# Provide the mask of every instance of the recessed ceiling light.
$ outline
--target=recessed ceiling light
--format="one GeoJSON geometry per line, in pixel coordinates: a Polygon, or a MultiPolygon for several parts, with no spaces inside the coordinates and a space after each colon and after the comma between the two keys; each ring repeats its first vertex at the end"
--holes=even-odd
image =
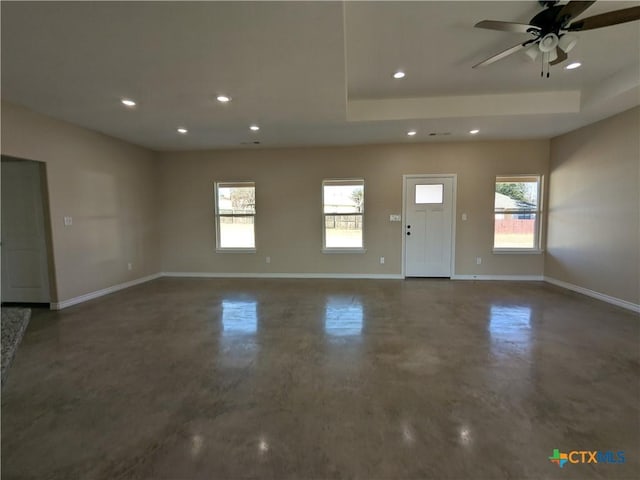
{"type": "Polygon", "coordinates": [[[121,103],[128,107],[132,107],[136,106],[136,102],[132,100],[127,98],[123,98],[122,100],[121,98],[121,103]]]}
{"type": "Polygon", "coordinates": [[[186,128],[180,127],[181,128],[177,128],[177,132],[181,134],[185,134],[189,132],[188,131],[186,128]]]}
{"type": "Polygon", "coordinates": [[[216,97],[219,102],[226,103],[228,102],[232,99],[229,97],[224,95],[220,95],[216,97]]]}
{"type": "Polygon", "coordinates": [[[474,130],[470,130],[469,133],[473,135],[477,134],[478,132],[479,134],[479,130],[477,129],[472,129],[474,130]]]}
{"type": "Polygon", "coordinates": [[[580,62],[575,62],[566,66],[565,69],[570,70],[578,68],[582,65],[581,64],[580,62]]]}
{"type": "Polygon", "coordinates": [[[418,133],[414,130],[410,130],[412,131],[408,131],[407,134],[409,136],[414,136],[418,133]]]}
{"type": "Polygon", "coordinates": [[[398,71],[394,73],[393,76],[395,79],[400,79],[405,77],[405,73],[401,71],[398,71]]]}
{"type": "Polygon", "coordinates": [[[260,127],[256,125],[251,125],[249,128],[251,129],[249,130],[256,131],[260,130],[260,127]]]}

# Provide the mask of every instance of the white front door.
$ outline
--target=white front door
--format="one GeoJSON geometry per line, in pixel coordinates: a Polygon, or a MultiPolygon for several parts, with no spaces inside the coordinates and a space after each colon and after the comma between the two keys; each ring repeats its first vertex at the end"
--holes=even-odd
{"type": "Polygon", "coordinates": [[[404,222],[405,248],[404,257],[406,277],[452,277],[452,266],[454,203],[454,176],[435,176],[427,175],[425,176],[404,176],[404,183],[404,222]]]}
{"type": "Polygon", "coordinates": [[[2,274],[2,284],[1,293],[3,302],[48,303],[50,299],[47,252],[42,191],[42,182],[39,162],[3,160],[1,164],[1,222],[2,244],[1,248],[2,274]]]}

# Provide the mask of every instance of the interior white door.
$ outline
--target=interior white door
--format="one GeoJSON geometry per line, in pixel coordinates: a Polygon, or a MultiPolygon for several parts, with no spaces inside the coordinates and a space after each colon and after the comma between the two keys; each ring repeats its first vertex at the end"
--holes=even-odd
{"type": "Polygon", "coordinates": [[[454,214],[453,203],[453,196],[454,178],[450,176],[437,177],[433,176],[405,176],[404,223],[405,247],[404,257],[405,261],[405,277],[451,277],[451,263],[453,246],[452,241],[453,235],[452,231],[454,214]]]}
{"type": "Polygon", "coordinates": [[[2,286],[1,293],[3,302],[21,302],[46,303],[50,301],[47,252],[40,168],[39,162],[3,160],[1,166],[1,225],[2,243],[1,250],[2,272],[2,286]]]}

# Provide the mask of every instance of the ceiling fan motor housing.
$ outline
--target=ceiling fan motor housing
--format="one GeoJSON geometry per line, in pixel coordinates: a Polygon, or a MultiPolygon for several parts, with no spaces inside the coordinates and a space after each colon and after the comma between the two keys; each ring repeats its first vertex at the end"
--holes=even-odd
{"type": "Polygon", "coordinates": [[[565,29],[565,28],[571,19],[571,15],[567,14],[561,16],[561,12],[564,7],[561,5],[555,5],[558,2],[553,2],[554,6],[550,6],[536,15],[531,19],[530,24],[540,28],[540,37],[544,37],[550,33],[553,33],[559,35],[561,30],[565,29]]]}

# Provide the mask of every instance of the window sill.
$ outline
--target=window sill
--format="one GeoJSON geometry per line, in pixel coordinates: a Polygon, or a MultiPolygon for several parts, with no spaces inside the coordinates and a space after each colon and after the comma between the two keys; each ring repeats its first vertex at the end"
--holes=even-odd
{"type": "Polygon", "coordinates": [[[366,248],[323,248],[322,251],[323,254],[362,254],[366,253],[366,248]]]}
{"type": "Polygon", "coordinates": [[[216,253],[256,253],[256,249],[254,248],[216,248],[216,253]]]}
{"type": "Polygon", "coordinates": [[[526,254],[539,255],[544,253],[544,249],[493,249],[493,254],[526,254]]]}

